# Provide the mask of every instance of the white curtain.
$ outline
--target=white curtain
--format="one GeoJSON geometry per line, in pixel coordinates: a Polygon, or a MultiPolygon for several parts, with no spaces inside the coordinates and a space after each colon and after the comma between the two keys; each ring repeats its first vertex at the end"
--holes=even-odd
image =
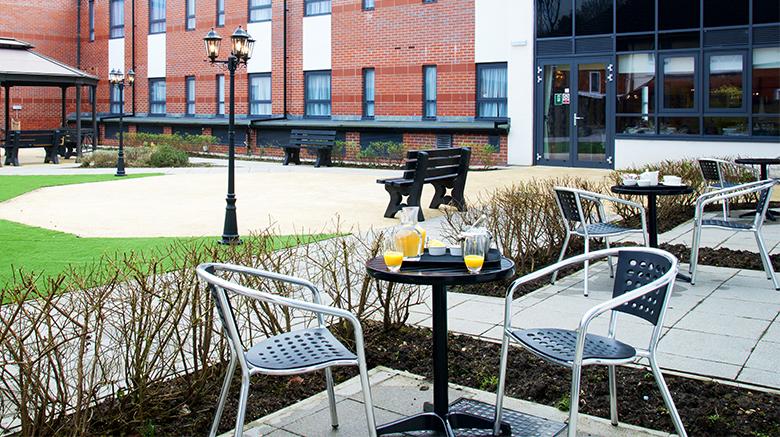
{"type": "Polygon", "coordinates": [[[364,9],[370,9],[375,7],[375,1],[373,0],[364,0],[364,6],[363,4],[364,9]]]}
{"type": "Polygon", "coordinates": [[[186,81],[187,88],[186,90],[187,94],[186,98],[187,102],[187,108],[186,110],[187,114],[195,114],[195,78],[188,78],[186,81]]]}
{"type": "Polygon", "coordinates": [[[166,85],[165,81],[155,81],[151,83],[150,92],[150,112],[156,114],[164,114],[166,111],[166,85]]]}
{"type": "Polygon", "coordinates": [[[425,117],[436,117],[437,107],[437,69],[434,65],[430,67],[425,67],[424,77],[425,83],[425,117]]]}
{"type": "Polygon", "coordinates": [[[263,21],[271,20],[272,18],[271,0],[250,0],[249,6],[250,8],[250,22],[263,21]]]}
{"type": "Polygon", "coordinates": [[[313,116],[331,116],[331,79],[330,74],[312,74],[307,76],[306,93],[307,100],[306,109],[306,115],[313,116]]]}
{"type": "Polygon", "coordinates": [[[124,22],[124,0],[112,0],[110,4],[111,29],[111,33],[110,37],[115,38],[124,36],[124,32],[123,27],[117,27],[119,26],[123,26],[124,22]]]}
{"type": "Polygon", "coordinates": [[[374,117],[375,85],[375,72],[372,68],[364,71],[364,90],[365,112],[365,116],[370,117],[374,117]]]}
{"type": "Polygon", "coordinates": [[[306,5],[306,15],[310,15],[327,14],[331,13],[331,0],[307,0],[306,5]]]}
{"type": "Polygon", "coordinates": [[[150,0],[149,4],[150,6],[150,21],[157,21],[150,26],[150,32],[155,33],[165,32],[166,8],[166,0],[150,0]]]}
{"type": "Polygon", "coordinates": [[[255,76],[251,78],[250,89],[250,113],[253,115],[271,115],[271,76],[255,76]]]}
{"type": "Polygon", "coordinates": [[[507,72],[506,67],[488,67],[480,69],[480,86],[479,95],[480,99],[488,99],[488,101],[482,101],[479,105],[479,116],[484,117],[506,117],[507,110],[506,106],[507,88],[507,72]]]}
{"type": "Polygon", "coordinates": [[[217,85],[217,115],[225,115],[225,75],[216,75],[217,85]]]}

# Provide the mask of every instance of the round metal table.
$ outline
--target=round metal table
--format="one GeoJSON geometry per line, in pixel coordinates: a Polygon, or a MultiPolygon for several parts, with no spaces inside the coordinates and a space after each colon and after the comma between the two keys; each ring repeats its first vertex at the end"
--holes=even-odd
{"type": "MultiPolygon", "coordinates": [[[[767,167],[771,165],[780,165],[780,157],[776,158],[739,158],[734,160],[734,163],[750,165],[760,165],[760,180],[768,180],[768,171],[767,167]]],[[[771,210],[767,210],[767,218],[770,220],[775,221],[779,213],[770,209],[771,210]]],[[[756,213],[752,212],[751,213],[743,214],[743,216],[753,215],[756,213]]]]}
{"type": "Polygon", "coordinates": [[[638,195],[647,196],[648,200],[647,205],[647,222],[648,231],[649,245],[654,248],[658,248],[657,213],[657,196],[680,195],[693,193],[693,188],[687,185],[674,186],[658,184],[660,185],[646,186],[647,187],[638,186],[634,186],[616,185],[611,187],[611,192],[619,194],[638,195]]]}
{"type": "MultiPolygon", "coordinates": [[[[416,266],[410,263],[404,264],[398,273],[390,272],[380,255],[366,263],[368,274],[377,279],[391,282],[421,285],[431,285],[433,290],[432,300],[433,370],[433,401],[432,410],[404,418],[378,427],[377,431],[379,435],[401,433],[413,431],[438,431],[454,437],[453,429],[463,428],[492,430],[494,421],[473,415],[459,412],[449,412],[448,388],[447,336],[447,286],[485,283],[509,278],[514,274],[515,266],[512,260],[502,257],[498,266],[484,268],[479,274],[470,274],[464,266],[416,266]]],[[[503,423],[502,429],[509,433],[509,426],[503,423]]]]}

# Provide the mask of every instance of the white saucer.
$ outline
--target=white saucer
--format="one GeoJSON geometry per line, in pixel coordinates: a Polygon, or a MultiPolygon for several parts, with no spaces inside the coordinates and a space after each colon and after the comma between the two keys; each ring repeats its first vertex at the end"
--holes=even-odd
{"type": "Polygon", "coordinates": [[[659,184],[661,185],[673,187],[679,187],[684,186],[687,184],[683,183],[676,184],[664,183],[663,182],[659,184]]]}

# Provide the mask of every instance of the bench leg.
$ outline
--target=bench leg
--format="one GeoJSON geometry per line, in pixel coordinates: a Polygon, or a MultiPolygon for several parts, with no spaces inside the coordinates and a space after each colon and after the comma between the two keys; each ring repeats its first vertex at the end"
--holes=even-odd
{"type": "Polygon", "coordinates": [[[404,205],[402,203],[403,195],[400,188],[390,186],[386,184],[385,188],[390,196],[390,200],[383,217],[390,218],[394,218],[397,212],[401,210],[404,205]]]}
{"type": "Polygon", "coordinates": [[[316,158],[314,166],[315,168],[319,168],[323,163],[324,159],[323,151],[320,149],[318,149],[316,154],[316,158]]]}
{"type": "Polygon", "coordinates": [[[290,162],[298,165],[300,164],[300,149],[288,148],[284,148],[285,155],[283,165],[287,166],[290,162]]]}
{"type": "Polygon", "coordinates": [[[434,183],[433,185],[435,190],[435,192],[431,202],[428,208],[434,209],[438,209],[439,206],[447,203],[447,198],[450,197],[446,195],[447,189],[444,184],[438,184],[434,183]]]}
{"type": "Polygon", "coordinates": [[[20,166],[18,154],[19,154],[19,149],[18,147],[14,147],[15,148],[12,148],[10,154],[9,152],[8,158],[10,158],[10,164],[14,166],[20,166]]]}
{"type": "Polygon", "coordinates": [[[45,158],[44,163],[48,163],[59,164],[58,150],[58,146],[52,146],[50,147],[45,147],[46,154],[45,158]]]}
{"type": "Polygon", "coordinates": [[[466,212],[467,208],[464,196],[464,190],[462,185],[456,183],[455,187],[451,190],[451,197],[448,203],[458,208],[457,209],[461,212],[466,212]]]}

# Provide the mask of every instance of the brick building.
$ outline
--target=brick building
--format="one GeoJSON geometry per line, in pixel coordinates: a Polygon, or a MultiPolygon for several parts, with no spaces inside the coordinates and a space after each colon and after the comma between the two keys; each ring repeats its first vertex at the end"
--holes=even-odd
{"type": "MultiPolygon", "coordinates": [[[[202,37],[213,26],[226,41],[237,26],[244,26],[256,41],[252,58],[236,77],[237,140],[240,153],[258,153],[258,148],[285,142],[290,129],[302,127],[334,129],[352,145],[349,154],[378,141],[396,141],[415,148],[489,143],[498,147],[498,162],[611,168],[681,157],[738,154],[777,156],[780,139],[780,3],[775,0],[145,0],[69,0],[34,1],[0,0],[0,37],[13,37],[33,43],[38,51],[105,79],[111,69],[135,70],[137,85],[125,92],[129,131],[207,133],[226,141],[227,72],[206,63],[202,37]]],[[[24,105],[20,115],[25,128],[56,126],[58,90],[43,89],[11,95],[12,102],[24,105]]],[[[120,111],[118,96],[103,79],[96,94],[98,109],[103,116],[120,111]]],[[[111,139],[117,132],[116,120],[104,120],[101,131],[111,139]]]]}

